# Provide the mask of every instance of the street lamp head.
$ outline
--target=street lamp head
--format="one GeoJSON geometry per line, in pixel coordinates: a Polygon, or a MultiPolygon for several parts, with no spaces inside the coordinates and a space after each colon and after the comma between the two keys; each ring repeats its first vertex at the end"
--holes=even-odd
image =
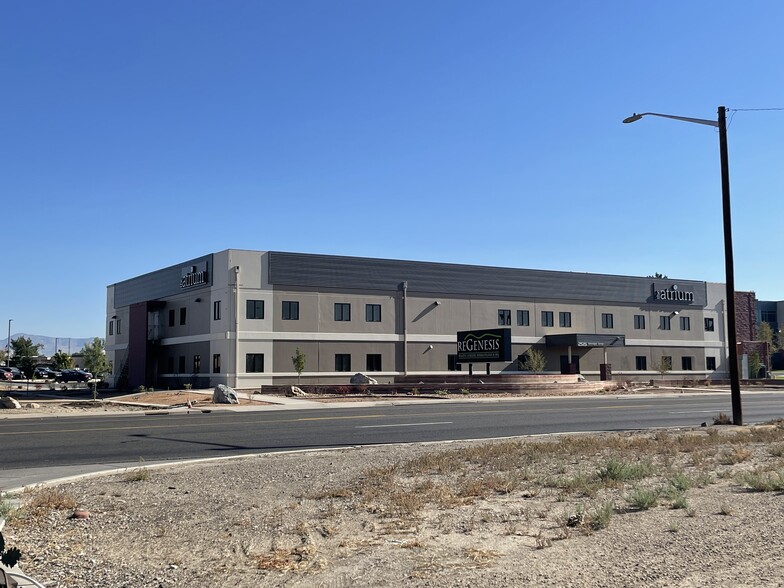
{"type": "Polygon", "coordinates": [[[641,119],[643,115],[634,113],[632,116],[625,118],[622,122],[625,124],[636,122],[636,121],[641,119]]]}

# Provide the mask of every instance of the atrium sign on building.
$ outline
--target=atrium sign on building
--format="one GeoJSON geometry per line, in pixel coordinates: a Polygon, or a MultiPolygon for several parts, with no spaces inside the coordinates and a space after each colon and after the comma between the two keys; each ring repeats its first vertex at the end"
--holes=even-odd
{"type": "Polygon", "coordinates": [[[490,362],[511,362],[511,328],[479,330],[457,332],[457,363],[469,363],[473,361],[490,362]]]}
{"type": "Polygon", "coordinates": [[[652,286],[652,299],[655,301],[662,301],[677,302],[694,303],[694,292],[681,290],[678,285],[674,284],[668,288],[657,289],[655,283],[652,286]]]}
{"type": "Polygon", "coordinates": [[[187,266],[182,268],[181,273],[182,275],[180,285],[180,289],[186,289],[191,287],[204,285],[209,283],[208,266],[207,262],[204,261],[194,265],[187,266]]]}

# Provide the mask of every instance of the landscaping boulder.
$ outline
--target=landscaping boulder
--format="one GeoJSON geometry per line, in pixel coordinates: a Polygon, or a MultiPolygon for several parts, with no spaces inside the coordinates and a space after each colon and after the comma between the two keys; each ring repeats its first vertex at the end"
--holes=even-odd
{"type": "Polygon", "coordinates": [[[300,388],[296,386],[291,386],[289,396],[305,396],[308,394],[300,388]]]}
{"type": "Polygon", "coordinates": [[[0,398],[0,408],[5,409],[20,409],[22,408],[19,402],[15,399],[9,396],[5,396],[0,398]]]}
{"type": "Polygon", "coordinates": [[[362,373],[356,373],[350,380],[350,384],[378,384],[377,380],[362,373]]]}
{"type": "Polygon", "coordinates": [[[215,388],[213,396],[213,402],[217,404],[240,404],[235,390],[227,386],[220,384],[215,388]]]}

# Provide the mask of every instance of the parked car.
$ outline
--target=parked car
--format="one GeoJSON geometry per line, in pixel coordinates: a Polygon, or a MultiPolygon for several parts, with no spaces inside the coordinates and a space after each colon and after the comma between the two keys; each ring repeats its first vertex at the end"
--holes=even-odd
{"type": "Polygon", "coordinates": [[[5,375],[5,379],[21,380],[25,378],[24,374],[16,367],[2,367],[0,369],[7,373],[11,374],[10,378],[5,375]]]}
{"type": "Polygon", "coordinates": [[[8,368],[4,367],[0,367],[0,380],[9,381],[13,380],[13,373],[8,368]]]}
{"type": "Polygon", "coordinates": [[[47,367],[36,367],[33,374],[33,378],[50,379],[55,379],[61,375],[61,372],[52,369],[47,367]]]}
{"type": "Polygon", "coordinates": [[[66,369],[61,372],[59,376],[55,378],[56,382],[86,382],[92,379],[93,377],[91,373],[78,369],[66,369]]]}

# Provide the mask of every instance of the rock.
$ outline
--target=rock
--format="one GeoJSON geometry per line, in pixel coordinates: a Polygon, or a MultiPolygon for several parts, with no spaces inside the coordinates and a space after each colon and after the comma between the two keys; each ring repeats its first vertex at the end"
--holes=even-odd
{"type": "Polygon", "coordinates": [[[25,406],[25,408],[32,409],[40,409],[41,407],[41,405],[37,403],[26,403],[25,406]]]}
{"type": "Polygon", "coordinates": [[[227,386],[220,384],[215,388],[213,396],[213,402],[217,404],[240,404],[235,390],[227,386]]]}
{"type": "Polygon", "coordinates": [[[78,509],[73,512],[73,513],[70,518],[75,519],[88,519],[90,516],[90,512],[84,509],[78,509]]]}
{"type": "Polygon", "coordinates": [[[291,386],[290,391],[290,396],[307,396],[307,393],[300,388],[296,386],[291,386]]]}
{"type": "Polygon", "coordinates": [[[9,396],[0,398],[0,408],[7,409],[20,409],[22,408],[19,402],[15,399],[9,396]]]}
{"type": "Polygon", "coordinates": [[[378,384],[377,380],[362,373],[356,373],[350,380],[350,384],[378,384]]]}

